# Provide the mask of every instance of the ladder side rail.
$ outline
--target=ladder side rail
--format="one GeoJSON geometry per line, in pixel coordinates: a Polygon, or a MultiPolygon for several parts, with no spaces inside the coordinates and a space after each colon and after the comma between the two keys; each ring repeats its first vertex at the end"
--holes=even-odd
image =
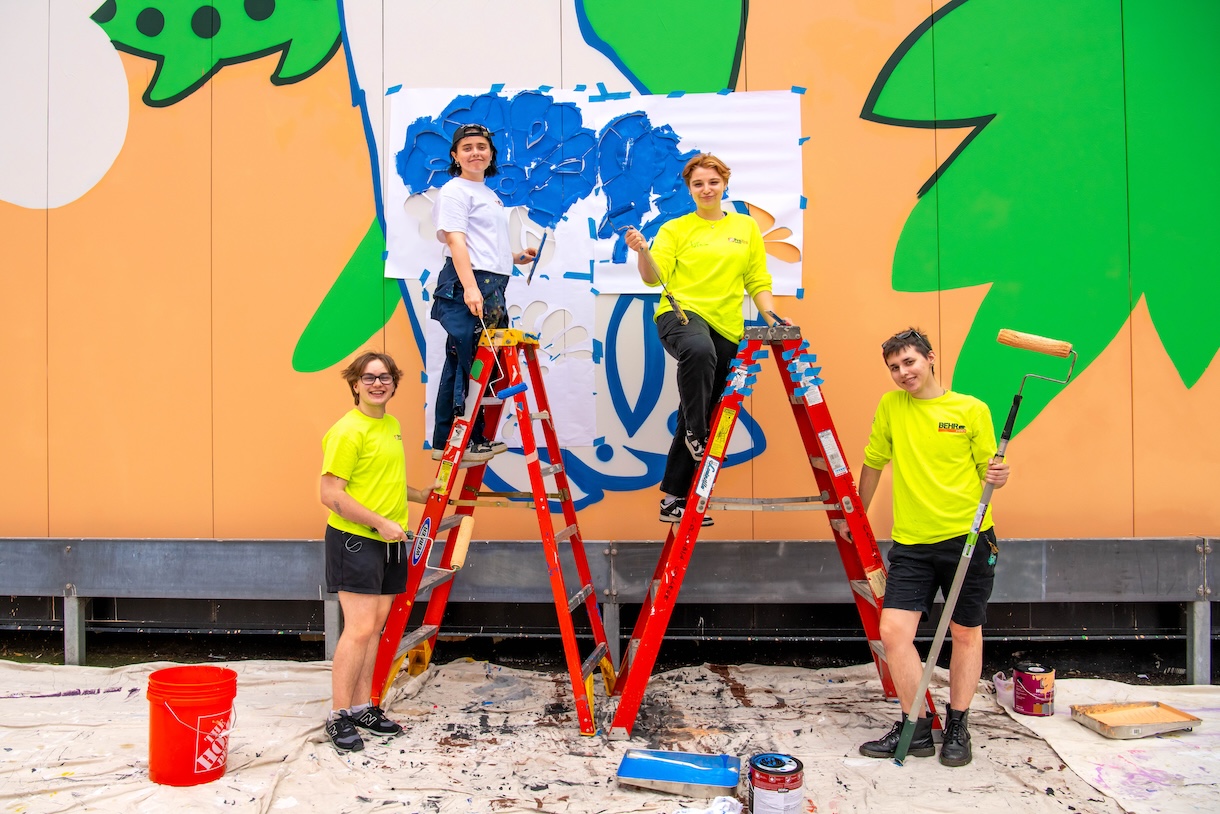
{"type": "Polygon", "coordinates": [[[628,644],[621,654],[613,695],[617,696],[621,695],[628,679],[635,650],[642,635],[646,624],[652,613],[654,586],[658,586],[671,555],[680,525],[671,523],[652,576],[648,583],[628,644]]]}
{"type": "Polygon", "coordinates": [[[478,387],[473,406],[465,416],[455,419],[442,460],[439,465],[437,479],[443,485],[434,490],[426,504],[410,550],[410,559],[405,590],[395,597],[379,642],[370,692],[373,705],[380,704],[398,674],[402,661],[396,654],[408,622],[425,570],[434,532],[439,525],[460,467],[460,463],[474,418],[477,414],[493,368],[487,363],[491,352],[480,346],[475,359],[483,363],[476,381],[478,387]]]}
{"type": "Polygon", "coordinates": [[[564,464],[553,473],[566,528],[575,529],[568,541],[582,589],[586,586],[593,587],[583,602],[595,645],[606,645],[605,654],[599,661],[607,696],[612,693],[615,681],[614,665],[611,659],[597,594],[593,583],[582,534],[578,521],[564,459],[543,377],[536,344],[528,343],[522,345],[537,412],[548,417],[540,422],[550,462],[564,464]]]}
{"type": "MultiPolygon", "coordinates": [[[[732,431],[740,414],[744,395],[741,389],[734,388],[718,402],[711,424],[710,442],[688,493],[686,506],[667,555],[663,555],[658,565],[659,587],[645,617],[643,606],[636,627],[639,632],[629,645],[628,652],[634,650],[628,674],[616,684],[616,693],[622,697],[613,719],[610,736],[614,738],[628,737],[634,726],[647,684],[650,678],[701,528],[707,502],[728,451],[732,431]]],[[[758,342],[746,342],[740,350],[730,373],[730,380],[739,364],[753,364],[752,350],[757,350],[758,342]]]]}
{"type": "MultiPolygon", "coordinates": [[[[591,735],[596,731],[591,704],[583,674],[583,665],[579,652],[572,615],[568,608],[568,598],[539,454],[530,414],[528,389],[513,396],[523,448],[540,535],[564,650],[565,658],[572,686],[576,712],[582,734],[591,735]]],[[[513,355],[502,359],[512,384],[522,383],[518,356],[514,349],[513,355]]],[[[537,401],[538,380],[530,383],[537,401]]]]}

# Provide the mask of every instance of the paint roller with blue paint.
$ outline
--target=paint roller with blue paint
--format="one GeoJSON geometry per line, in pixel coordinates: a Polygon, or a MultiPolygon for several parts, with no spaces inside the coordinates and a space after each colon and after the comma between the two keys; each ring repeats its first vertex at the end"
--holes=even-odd
{"type": "MultiPolygon", "coordinates": [[[[653,258],[646,242],[638,249],[638,253],[644,256],[650,264],[654,276],[661,285],[663,292],[680,324],[685,325],[689,324],[689,319],[667,287],[656,262],[653,258]]],[[[613,225],[616,219],[635,210],[635,202],[628,203],[607,212],[607,220],[613,225]]],[[[632,228],[631,224],[621,227],[615,227],[615,231],[632,228]]]]}
{"type": "MultiPolygon", "coordinates": [[[[523,382],[493,391],[497,399],[505,400],[528,390],[528,384],[523,382]]],[[[493,354],[493,360],[498,372],[497,378],[492,380],[491,384],[506,379],[507,375],[501,365],[497,354],[493,354]]],[[[482,317],[478,317],[482,329],[483,335],[489,346],[493,345],[493,337],[482,317]]]]}

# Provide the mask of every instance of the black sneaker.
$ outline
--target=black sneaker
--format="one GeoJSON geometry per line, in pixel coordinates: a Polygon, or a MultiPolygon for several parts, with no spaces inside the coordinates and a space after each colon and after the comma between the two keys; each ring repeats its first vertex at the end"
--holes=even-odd
{"type": "Polygon", "coordinates": [[[685,444],[696,462],[702,461],[707,448],[707,438],[696,438],[689,430],[685,435],[685,444]]]}
{"type": "Polygon", "coordinates": [[[508,450],[508,445],[506,442],[499,440],[493,440],[495,441],[486,442],[488,446],[495,456],[501,454],[508,450]]]}
{"type": "Polygon", "coordinates": [[[491,444],[487,442],[480,442],[469,445],[464,452],[461,461],[475,463],[484,462],[492,459],[496,453],[495,453],[491,444]]]}
{"type": "MultiPolygon", "coordinates": [[[[897,749],[903,727],[908,717],[904,714],[900,720],[894,724],[889,732],[880,739],[864,743],[859,748],[859,753],[867,757],[885,759],[894,757],[897,749]]],[[[913,737],[908,752],[908,756],[927,757],[935,755],[935,746],[932,734],[932,717],[923,717],[916,721],[913,737]]]]}
{"type": "MultiPolygon", "coordinates": [[[[663,498],[660,505],[659,518],[660,522],[676,523],[680,522],[684,514],[686,503],[686,498],[663,498]]],[[[714,521],[710,516],[705,514],[702,519],[701,527],[707,527],[714,525],[714,521]]]]}
{"type": "Polygon", "coordinates": [[[389,719],[379,706],[372,705],[362,710],[359,714],[352,716],[351,720],[357,726],[378,734],[392,736],[400,734],[404,729],[401,725],[389,719]]]}
{"type": "Polygon", "coordinates": [[[355,752],[363,750],[364,743],[352,719],[345,711],[335,717],[328,720],[325,725],[325,731],[333,745],[339,753],[355,752]]]}
{"type": "Polygon", "coordinates": [[[961,712],[950,709],[947,714],[940,757],[940,763],[947,766],[958,767],[969,764],[972,759],[972,752],[970,742],[970,736],[967,726],[968,710],[961,712]]]}

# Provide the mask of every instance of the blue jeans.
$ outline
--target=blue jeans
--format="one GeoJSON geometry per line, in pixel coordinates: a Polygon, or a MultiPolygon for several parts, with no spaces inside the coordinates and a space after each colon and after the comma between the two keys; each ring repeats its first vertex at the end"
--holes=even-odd
{"type": "MultiPolygon", "coordinates": [[[[433,448],[443,448],[446,443],[456,417],[464,415],[470,374],[482,326],[477,318],[464,303],[464,290],[451,258],[447,258],[434,291],[431,318],[439,322],[447,333],[445,362],[438,387],[432,443],[433,448]]],[[[509,276],[474,269],[476,281],[484,298],[484,321],[488,329],[508,327],[505,291],[509,276]]],[[[483,412],[481,408],[472,425],[469,443],[473,444],[485,441],[483,412]]]]}

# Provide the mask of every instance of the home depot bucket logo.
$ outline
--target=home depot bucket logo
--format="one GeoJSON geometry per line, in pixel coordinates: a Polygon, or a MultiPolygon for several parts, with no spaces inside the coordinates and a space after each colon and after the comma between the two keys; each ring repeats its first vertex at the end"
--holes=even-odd
{"type": "Polygon", "coordinates": [[[231,711],[210,715],[202,715],[198,717],[196,729],[197,735],[195,752],[196,756],[194,770],[196,774],[212,771],[225,765],[227,758],[227,743],[231,727],[231,711]]]}

